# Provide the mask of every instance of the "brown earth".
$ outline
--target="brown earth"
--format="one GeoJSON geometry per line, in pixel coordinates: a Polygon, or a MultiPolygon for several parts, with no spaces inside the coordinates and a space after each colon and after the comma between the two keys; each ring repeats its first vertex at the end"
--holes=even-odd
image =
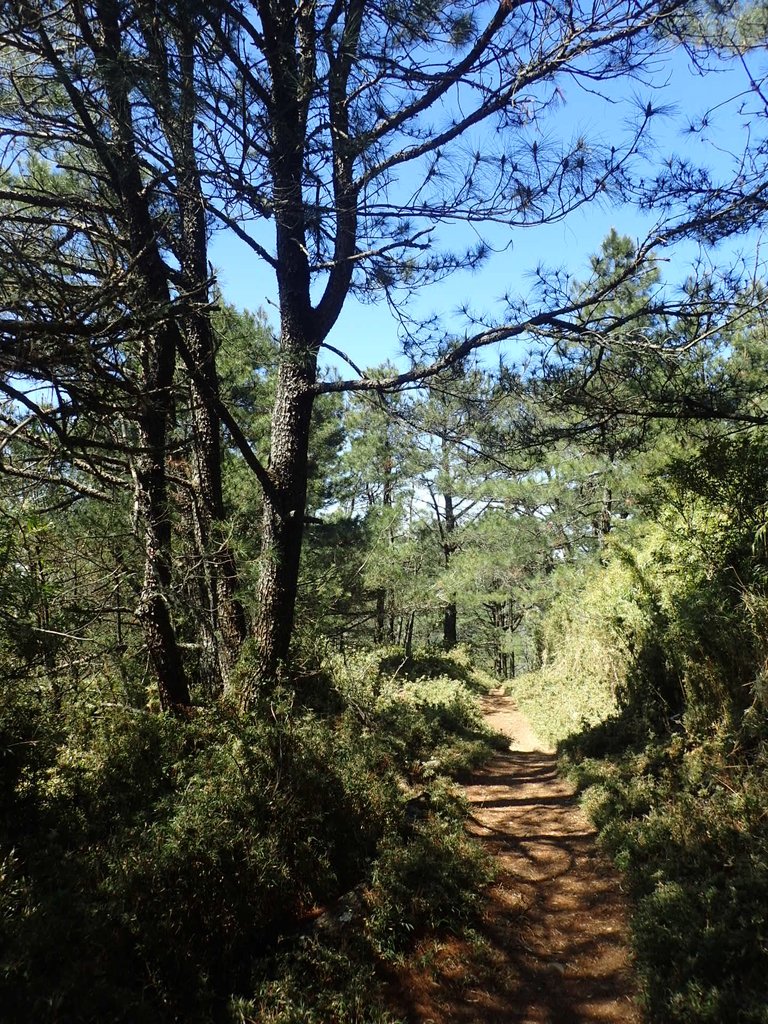
{"type": "Polygon", "coordinates": [[[484,710],[492,727],[510,737],[510,751],[498,755],[466,784],[465,791],[471,807],[470,830],[496,857],[499,870],[476,934],[438,944],[424,941],[419,955],[390,978],[396,1008],[410,1024],[638,1024],[641,1018],[637,1009],[628,946],[625,903],[618,874],[595,844],[595,831],[575,801],[572,788],[558,774],[554,753],[542,746],[511,698],[495,693],[484,700],[484,710]]]}

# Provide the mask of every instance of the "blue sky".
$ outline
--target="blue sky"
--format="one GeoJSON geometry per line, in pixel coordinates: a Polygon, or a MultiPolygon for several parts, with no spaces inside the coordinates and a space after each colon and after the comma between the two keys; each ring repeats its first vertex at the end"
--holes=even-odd
{"type": "MultiPolygon", "coordinates": [[[[695,73],[686,55],[680,49],[671,61],[659,61],[648,86],[618,83],[611,88],[611,99],[587,93],[570,80],[563,83],[564,102],[551,119],[540,126],[543,134],[550,138],[580,134],[605,141],[621,135],[633,103],[651,101],[655,107],[670,107],[670,112],[654,120],[655,144],[651,160],[675,152],[726,170],[745,142],[743,123],[736,112],[749,91],[747,77],[738,63],[704,76],[695,73]],[[708,131],[695,136],[684,131],[691,118],[717,107],[708,131]]],[[[564,267],[577,277],[585,275],[589,259],[612,226],[634,238],[643,238],[655,219],[626,207],[612,208],[589,204],[555,225],[511,230],[499,225],[484,234],[496,251],[477,273],[460,272],[446,281],[423,290],[411,308],[421,314],[439,313],[447,331],[464,329],[457,307],[469,300],[474,309],[494,312],[505,292],[525,293],[529,289],[530,273],[537,264],[564,267]]],[[[264,309],[272,323],[277,323],[276,288],[273,272],[236,238],[222,233],[215,238],[210,251],[225,298],[240,308],[264,309]]],[[[348,354],[360,366],[373,366],[387,359],[396,360],[400,353],[397,324],[385,304],[364,305],[350,298],[328,341],[348,354]]],[[[684,277],[686,265],[696,254],[689,245],[672,256],[666,272],[671,279],[684,277]]],[[[460,247],[474,237],[470,228],[460,224],[442,231],[443,239],[460,247]]],[[[759,78],[763,55],[750,57],[751,72],[759,78]]]]}

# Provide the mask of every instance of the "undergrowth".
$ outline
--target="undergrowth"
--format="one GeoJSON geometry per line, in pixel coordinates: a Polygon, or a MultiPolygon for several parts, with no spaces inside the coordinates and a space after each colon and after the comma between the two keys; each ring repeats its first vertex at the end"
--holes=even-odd
{"type": "Polygon", "coordinates": [[[470,916],[487,871],[463,832],[463,809],[446,779],[488,757],[490,740],[474,703],[472,670],[442,659],[440,674],[428,660],[424,673],[395,674],[374,655],[326,664],[315,676],[311,700],[301,701],[301,689],[270,694],[248,717],[203,708],[185,722],[148,710],[136,696],[98,701],[99,681],[89,680],[62,710],[44,689],[6,688],[0,708],[0,805],[0,1003],[4,1022],[104,1022],[234,1021],[383,1024],[393,1020],[376,993],[376,960],[399,955],[425,928],[460,927],[470,916]],[[358,884],[363,887],[364,912],[341,939],[314,936],[310,923],[319,910],[358,884]],[[416,794],[425,802],[417,820],[408,813],[416,794]]]}
{"type": "Polygon", "coordinates": [[[680,733],[636,738],[635,749],[606,751],[606,734],[573,738],[563,745],[563,760],[583,793],[584,804],[600,829],[601,840],[624,872],[634,904],[632,928],[648,1023],[658,1024],[764,1024],[768,1019],[768,734],[762,723],[757,734],[749,723],[737,731],[723,725],[705,734],[680,733]]]}
{"type": "Polygon", "coordinates": [[[647,1024],[767,1024],[768,1016],[768,738],[765,684],[768,644],[765,550],[755,545],[747,516],[739,512],[740,490],[724,475],[735,495],[733,515],[713,514],[700,493],[707,480],[699,474],[686,481],[673,506],[664,506],[657,522],[627,546],[612,541],[603,552],[601,564],[564,576],[562,593],[541,624],[543,666],[514,683],[514,694],[542,737],[558,742],[561,762],[580,788],[584,805],[600,830],[600,839],[624,873],[633,904],[631,926],[647,1024]]]}
{"type": "Polygon", "coordinates": [[[729,717],[705,729],[680,722],[661,729],[635,707],[611,714],[608,700],[603,706],[606,716],[598,725],[564,729],[562,712],[547,720],[547,709],[573,700],[572,684],[565,680],[525,703],[542,734],[559,738],[560,765],[576,783],[585,809],[600,830],[600,840],[622,871],[632,902],[631,928],[646,1024],[766,1024],[768,1020],[768,734],[761,709],[753,708],[737,724],[729,717]]]}

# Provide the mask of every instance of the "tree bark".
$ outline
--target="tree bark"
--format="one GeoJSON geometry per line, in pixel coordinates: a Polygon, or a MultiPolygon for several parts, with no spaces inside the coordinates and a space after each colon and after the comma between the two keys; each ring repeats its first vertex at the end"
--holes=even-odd
{"type": "MultiPolygon", "coordinates": [[[[262,560],[258,592],[258,606],[254,634],[260,658],[259,673],[260,681],[269,685],[278,677],[281,666],[287,661],[294,622],[307,489],[309,437],[314,394],[310,382],[315,372],[314,358],[304,361],[294,347],[290,357],[283,360],[278,371],[270,452],[271,491],[265,492],[262,531],[262,560]]],[[[247,704],[253,694],[246,692],[242,699],[247,704]]]]}
{"type": "Polygon", "coordinates": [[[375,617],[374,642],[376,645],[383,644],[385,636],[387,604],[387,592],[385,588],[378,588],[376,591],[376,606],[375,617]]]}
{"type": "MultiPolygon", "coordinates": [[[[445,570],[448,571],[452,555],[455,549],[453,538],[456,524],[452,493],[447,490],[443,497],[444,505],[443,548],[445,570]]],[[[457,607],[453,593],[444,609],[443,618],[443,645],[446,650],[450,650],[457,645],[457,607]]],[[[448,480],[450,479],[450,467],[449,456],[445,442],[443,442],[443,472],[448,480]]]]}
{"type": "MultiPolygon", "coordinates": [[[[386,639],[390,644],[394,642],[394,616],[391,611],[394,606],[394,596],[391,589],[384,587],[377,590],[376,605],[375,643],[383,643],[386,639]],[[386,616],[389,608],[390,614],[386,616]]],[[[394,501],[394,483],[393,479],[394,465],[387,425],[384,438],[385,454],[383,469],[382,505],[389,520],[387,532],[389,546],[393,551],[395,542],[392,512],[394,501]]]]}
{"type": "MultiPolygon", "coordinates": [[[[137,527],[143,532],[145,558],[144,575],[137,616],[142,625],[149,654],[157,675],[161,706],[176,711],[191,704],[188,683],[169,606],[172,579],[171,514],[168,498],[166,461],[168,428],[174,406],[173,392],[176,354],[175,327],[171,318],[154,327],[149,320],[139,326],[139,356],[142,393],[136,420],[141,448],[132,466],[137,527]]],[[[119,5],[110,0],[102,0],[94,6],[100,33],[94,36],[82,10],[79,17],[84,37],[89,40],[103,78],[112,133],[108,138],[100,134],[70,80],[64,82],[90,136],[93,148],[119,201],[119,219],[124,223],[136,286],[137,308],[143,313],[172,307],[165,265],[159,250],[158,234],[142,172],[142,163],[135,133],[129,80],[123,73],[123,41],[119,5]]]]}
{"type": "Polygon", "coordinates": [[[212,653],[220,685],[226,688],[246,634],[245,612],[237,596],[239,582],[235,560],[225,532],[226,520],[222,489],[220,421],[212,407],[211,396],[218,397],[219,385],[215,361],[215,343],[208,315],[195,315],[187,319],[185,338],[199,375],[198,381],[192,380],[189,386],[193,442],[193,483],[196,494],[194,505],[195,542],[201,564],[205,602],[202,612],[212,648],[212,653]]]}
{"type": "MultiPolygon", "coordinates": [[[[210,650],[211,668],[217,677],[217,688],[226,688],[246,635],[246,621],[243,608],[237,597],[238,577],[235,560],[225,533],[226,520],[222,485],[220,421],[216,408],[220,393],[216,357],[216,341],[211,321],[211,313],[205,204],[195,148],[195,118],[197,114],[195,84],[195,52],[197,39],[194,21],[178,24],[181,84],[176,104],[172,86],[167,79],[163,81],[167,102],[158,106],[174,156],[178,174],[177,195],[179,222],[178,254],[187,298],[187,308],[179,326],[196,369],[189,382],[190,407],[194,461],[193,482],[196,494],[193,511],[194,536],[201,568],[201,622],[210,650]]],[[[156,41],[157,67],[164,67],[162,41],[156,41]]]]}
{"type": "Polygon", "coordinates": [[[408,658],[412,657],[413,649],[413,638],[416,613],[415,611],[411,611],[407,617],[404,641],[404,652],[406,657],[408,658]]]}
{"type": "Polygon", "coordinates": [[[174,711],[191,704],[190,693],[168,602],[172,576],[171,537],[171,520],[167,489],[166,464],[167,430],[175,359],[173,341],[166,329],[157,336],[145,339],[141,356],[147,391],[138,420],[141,452],[133,467],[136,521],[143,534],[145,559],[143,580],[137,615],[143,629],[149,655],[157,676],[161,707],[174,711]]]}
{"type": "Polygon", "coordinates": [[[444,607],[443,616],[443,645],[446,650],[450,650],[456,646],[457,642],[457,609],[455,601],[451,601],[444,607]]]}

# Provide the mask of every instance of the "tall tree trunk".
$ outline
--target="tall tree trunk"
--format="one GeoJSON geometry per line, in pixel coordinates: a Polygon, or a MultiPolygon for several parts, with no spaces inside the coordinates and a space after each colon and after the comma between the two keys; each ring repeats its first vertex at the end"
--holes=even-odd
{"type": "Polygon", "coordinates": [[[226,690],[230,677],[246,635],[245,613],[237,595],[239,583],[235,560],[225,532],[226,524],[222,487],[220,425],[218,417],[211,408],[210,396],[218,397],[218,385],[213,336],[209,321],[202,320],[187,327],[186,340],[197,367],[199,379],[190,383],[190,396],[193,436],[193,483],[195,494],[193,505],[194,538],[200,563],[205,604],[201,610],[205,628],[210,638],[211,652],[219,684],[226,690]]]}
{"type": "Polygon", "coordinates": [[[451,601],[444,607],[443,614],[443,645],[446,650],[450,650],[456,646],[457,642],[457,609],[455,601],[451,601]]]}
{"type": "MultiPolygon", "coordinates": [[[[167,433],[172,412],[176,349],[175,326],[170,318],[164,318],[162,326],[140,328],[141,396],[137,421],[140,450],[132,467],[135,489],[135,518],[144,540],[144,576],[137,613],[157,676],[161,703],[166,709],[177,710],[191,704],[188,684],[169,607],[172,580],[171,519],[167,488],[167,433]]],[[[124,73],[123,24],[120,5],[110,0],[95,4],[99,41],[94,53],[102,75],[111,125],[109,142],[96,131],[90,130],[91,143],[120,202],[119,214],[124,223],[132,258],[131,275],[135,282],[136,307],[141,313],[172,308],[165,263],[159,251],[159,236],[134,129],[129,77],[124,73]]],[[[85,11],[81,10],[78,15],[85,24],[85,11]]]]}
{"type": "Polygon", "coordinates": [[[413,637],[416,612],[412,610],[407,617],[404,641],[404,652],[406,657],[408,658],[412,657],[413,649],[413,637]]]}
{"type": "Polygon", "coordinates": [[[159,336],[145,340],[142,361],[147,390],[142,411],[138,419],[141,452],[133,466],[136,523],[144,534],[144,574],[137,615],[142,626],[149,655],[157,676],[161,705],[166,710],[177,710],[191,704],[188,684],[168,602],[172,576],[171,521],[166,478],[167,432],[174,364],[174,347],[167,331],[162,331],[159,336]]]}
{"type": "Polygon", "coordinates": [[[376,591],[376,604],[374,634],[374,643],[378,645],[384,643],[386,624],[387,600],[387,592],[385,588],[378,588],[376,591]]]}
{"type": "Polygon", "coordinates": [[[504,635],[507,630],[506,618],[504,605],[496,601],[489,601],[485,605],[489,620],[493,629],[492,634],[492,639],[494,674],[500,678],[507,678],[507,657],[504,644],[504,635]]]}
{"type": "MultiPolygon", "coordinates": [[[[208,254],[205,204],[195,149],[195,120],[196,116],[194,56],[197,30],[192,21],[180,25],[180,65],[183,87],[180,91],[178,110],[166,125],[178,169],[177,197],[180,214],[179,256],[190,306],[181,328],[196,370],[189,383],[194,455],[194,483],[198,496],[195,506],[195,531],[202,571],[207,606],[202,609],[212,649],[211,653],[219,684],[226,688],[246,634],[246,622],[243,607],[237,597],[238,577],[234,556],[226,535],[221,466],[220,420],[214,406],[219,398],[219,381],[216,360],[216,343],[210,315],[208,254]]],[[[169,97],[173,90],[167,85],[169,97]]]]}
{"type": "MultiPolygon", "coordinates": [[[[376,596],[376,610],[375,643],[383,643],[386,639],[390,644],[394,643],[395,635],[394,615],[391,613],[394,606],[394,595],[391,589],[384,587],[378,590],[376,596]]],[[[395,545],[394,526],[392,512],[394,501],[394,483],[393,479],[394,467],[388,428],[384,438],[385,454],[383,474],[382,506],[388,519],[387,534],[389,547],[393,550],[395,545]]]]}
{"type": "Polygon", "coordinates": [[[507,634],[504,673],[504,679],[514,678],[515,670],[514,652],[512,646],[512,639],[515,627],[514,602],[511,596],[507,598],[505,610],[505,630],[507,634]]]}
{"type": "MultiPolygon", "coordinates": [[[[277,677],[281,665],[287,661],[294,622],[307,491],[309,435],[314,397],[310,381],[316,371],[313,358],[305,360],[294,350],[295,358],[284,358],[278,373],[272,424],[270,463],[271,491],[265,493],[262,532],[262,559],[258,592],[258,608],[254,632],[260,660],[259,673],[262,681],[270,683],[277,677]]],[[[247,704],[251,693],[242,695],[247,704]]]]}
{"type": "MultiPolygon", "coordinates": [[[[384,484],[382,500],[389,520],[387,532],[389,547],[394,557],[395,542],[394,507],[394,457],[392,453],[389,434],[387,432],[386,441],[388,452],[384,467],[384,484]]],[[[384,605],[388,612],[386,619],[386,640],[392,646],[395,642],[395,613],[396,599],[394,589],[390,587],[384,589],[384,605]]]]}
{"type": "Polygon", "coordinates": [[[391,611],[387,618],[387,631],[386,635],[389,644],[393,645],[396,641],[396,630],[395,625],[396,617],[393,611],[391,611]]]}
{"type": "Polygon", "coordinates": [[[612,525],[613,507],[613,496],[611,488],[606,485],[603,490],[602,505],[600,519],[600,542],[602,547],[611,529],[612,525]]]}
{"type": "MultiPolygon", "coordinates": [[[[455,548],[453,539],[456,523],[453,502],[453,497],[451,491],[446,491],[443,496],[444,508],[443,543],[444,565],[446,572],[449,568],[452,554],[455,548]]],[[[444,609],[443,618],[443,645],[446,650],[450,650],[457,645],[457,609],[455,595],[451,594],[449,600],[444,609]]],[[[443,441],[443,471],[448,480],[450,469],[448,454],[445,443],[443,441]]]]}

